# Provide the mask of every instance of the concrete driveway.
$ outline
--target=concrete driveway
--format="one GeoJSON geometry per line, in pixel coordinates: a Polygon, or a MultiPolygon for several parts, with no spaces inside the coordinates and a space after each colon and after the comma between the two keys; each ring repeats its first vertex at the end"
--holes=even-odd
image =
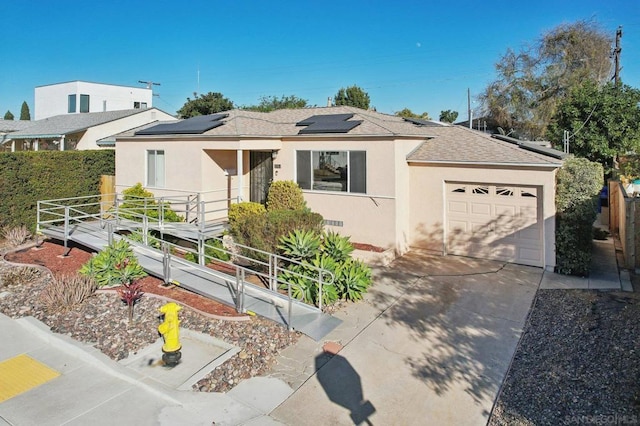
{"type": "Polygon", "coordinates": [[[543,273],[543,269],[460,257],[439,257],[415,251],[395,261],[390,267],[375,269],[375,283],[364,303],[352,304],[337,314],[345,322],[325,339],[340,342],[343,347],[335,356],[329,358],[305,339],[283,356],[294,359],[297,355],[301,370],[310,369],[304,382],[297,383],[291,374],[288,381],[297,390],[270,414],[270,418],[288,425],[348,424],[399,424],[477,425],[485,424],[510,362],[543,273]],[[305,361],[299,357],[306,349],[308,357],[305,361]]]}

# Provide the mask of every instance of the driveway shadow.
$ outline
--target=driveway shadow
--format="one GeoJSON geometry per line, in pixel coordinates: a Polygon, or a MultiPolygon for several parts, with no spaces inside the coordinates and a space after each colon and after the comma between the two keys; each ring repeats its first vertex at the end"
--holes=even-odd
{"type": "Polygon", "coordinates": [[[317,378],[324,391],[331,402],[349,410],[351,419],[356,426],[364,422],[366,425],[372,425],[368,418],[376,411],[371,401],[364,401],[364,397],[361,380],[359,375],[346,358],[336,354],[327,362],[326,358],[328,354],[320,354],[315,358],[316,364],[317,378]]]}
{"type": "Polygon", "coordinates": [[[403,291],[399,298],[384,292],[376,292],[374,284],[371,293],[371,302],[385,312],[381,316],[388,325],[402,327],[419,352],[405,354],[404,362],[410,369],[412,375],[425,383],[439,396],[461,386],[479,404],[494,399],[509,364],[537,288],[537,281],[543,272],[538,268],[453,256],[443,257],[417,252],[411,252],[392,263],[389,268],[376,270],[375,281],[394,281],[403,291]]]}

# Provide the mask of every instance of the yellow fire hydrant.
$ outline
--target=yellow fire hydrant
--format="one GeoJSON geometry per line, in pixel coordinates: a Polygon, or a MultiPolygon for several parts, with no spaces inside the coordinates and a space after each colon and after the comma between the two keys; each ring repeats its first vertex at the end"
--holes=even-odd
{"type": "Polygon", "coordinates": [[[164,339],[164,344],[162,348],[163,354],[162,358],[166,366],[172,367],[178,364],[181,358],[181,344],[179,340],[179,326],[180,322],[178,318],[178,311],[182,309],[179,305],[173,302],[170,302],[160,307],[159,311],[164,315],[164,321],[158,326],[158,330],[164,339]]]}

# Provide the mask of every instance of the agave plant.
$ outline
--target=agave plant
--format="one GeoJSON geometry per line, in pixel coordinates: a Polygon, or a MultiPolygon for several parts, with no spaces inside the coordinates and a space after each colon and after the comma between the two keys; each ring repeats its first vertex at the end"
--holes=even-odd
{"type": "Polygon", "coordinates": [[[80,274],[94,278],[99,287],[113,287],[125,284],[147,275],[143,268],[138,262],[128,242],[124,240],[117,240],[92,258],[80,268],[80,274]]]}
{"type": "Polygon", "coordinates": [[[297,260],[310,259],[318,252],[322,241],[320,236],[316,232],[309,230],[296,230],[280,238],[280,243],[278,247],[286,257],[287,256],[297,260]]]}
{"type": "Polygon", "coordinates": [[[322,252],[333,258],[337,262],[343,262],[350,258],[351,254],[355,249],[349,240],[349,237],[342,236],[335,232],[330,231],[325,233],[324,232],[322,243],[322,252]]]}

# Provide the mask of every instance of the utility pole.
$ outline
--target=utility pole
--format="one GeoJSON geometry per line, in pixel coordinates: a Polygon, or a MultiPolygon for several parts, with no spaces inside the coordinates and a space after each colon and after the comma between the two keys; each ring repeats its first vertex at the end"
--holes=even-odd
{"type": "MultiPolygon", "coordinates": [[[[138,82],[142,84],[146,84],[148,86],[145,88],[153,90],[152,89],[152,86],[160,86],[161,84],[156,82],[150,81],[145,81],[139,80],[138,82]]],[[[152,94],[152,96],[156,96],[158,95],[152,94]]]]}
{"type": "Polygon", "coordinates": [[[468,115],[469,125],[469,129],[472,129],[472,118],[471,103],[470,94],[470,90],[468,87],[468,115]]]}
{"type": "Polygon", "coordinates": [[[616,86],[620,85],[619,84],[621,67],[620,66],[620,57],[621,51],[620,42],[622,35],[622,26],[619,26],[616,32],[616,42],[615,48],[613,53],[614,57],[614,81],[616,86]]]}

